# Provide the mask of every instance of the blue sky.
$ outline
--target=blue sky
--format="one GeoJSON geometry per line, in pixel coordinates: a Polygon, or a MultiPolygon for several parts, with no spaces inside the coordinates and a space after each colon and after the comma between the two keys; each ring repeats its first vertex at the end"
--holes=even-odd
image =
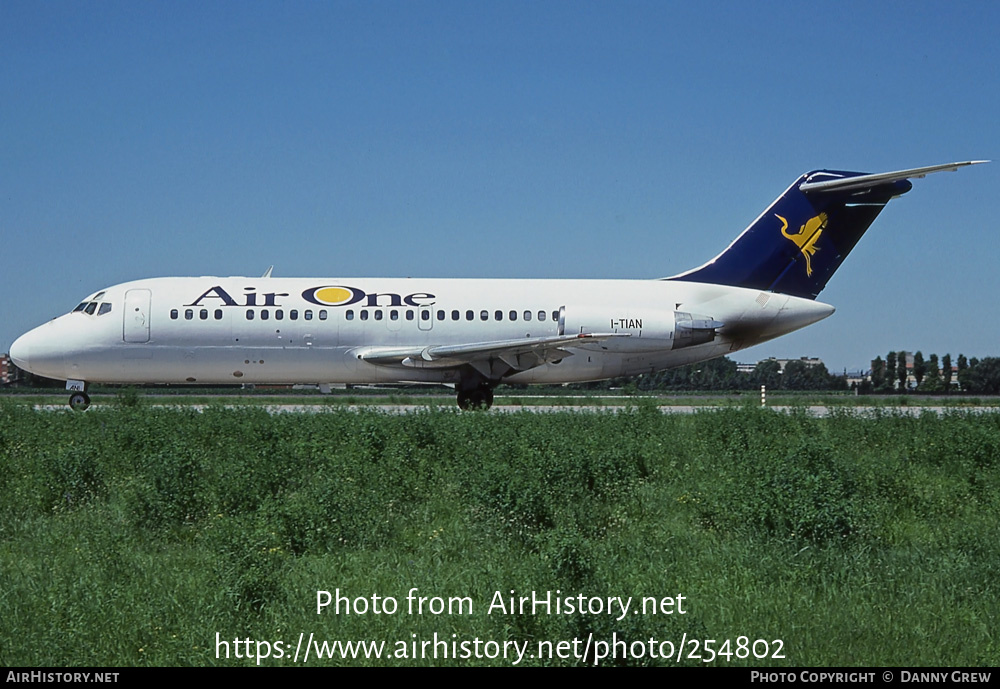
{"type": "MultiPolygon", "coordinates": [[[[717,254],[803,171],[824,168],[875,172],[1000,155],[1000,3],[888,2],[791,3],[549,2],[5,2],[0,4],[0,231],[4,252],[0,348],[104,286],[136,278],[170,275],[258,275],[274,263],[276,276],[341,277],[357,276],[655,278],[682,272],[717,254]]],[[[819,298],[839,309],[831,318],[798,333],[738,354],[736,360],[818,355],[834,370],[855,369],[893,348],[981,356],[1000,355],[996,224],[990,203],[1000,188],[1000,162],[914,181],[914,190],[888,206],[819,298]]]]}

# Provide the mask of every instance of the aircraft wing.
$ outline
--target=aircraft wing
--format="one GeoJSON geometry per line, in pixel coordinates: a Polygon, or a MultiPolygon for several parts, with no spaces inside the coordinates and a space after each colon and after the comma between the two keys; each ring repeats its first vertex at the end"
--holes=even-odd
{"type": "Polygon", "coordinates": [[[592,344],[618,337],[628,337],[629,333],[586,333],[573,335],[564,335],[452,345],[442,345],[419,347],[368,347],[355,351],[359,358],[373,364],[402,366],[413,368],[449,368],[470,365],[484,373],[495,373],[498,366],[506,365],[510,370],[523,371],[550,361],[556,361],[572,355],[572,348],[587,344],[592,344]]]}

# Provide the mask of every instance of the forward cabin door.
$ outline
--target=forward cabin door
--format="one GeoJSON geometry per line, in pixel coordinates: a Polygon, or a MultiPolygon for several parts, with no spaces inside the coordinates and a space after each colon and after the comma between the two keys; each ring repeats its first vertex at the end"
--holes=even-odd
{"type": "Polygon", "coordinates": [[[126,292],[125,297],[123,338],[125,342],[136,343],[144,343],[149,341],[150,333],[149,321],[151,294],[150,289],[131,289],[126,292]]]}

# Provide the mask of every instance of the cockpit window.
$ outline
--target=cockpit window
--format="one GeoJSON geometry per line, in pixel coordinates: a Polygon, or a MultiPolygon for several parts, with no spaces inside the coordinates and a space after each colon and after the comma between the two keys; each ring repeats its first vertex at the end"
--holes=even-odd
{"type": "Polygon", "coordinates": [[[106,291],[102,291],[85,300],[73,309],[72,313],[83,312],[89,315],[93,315],[97,312],[97,315],[102,315],[111,311],[112,305],[109,303],[101,303],[101,299],[106,293],[106,291]],[[99,306],[100,310],[98,311],[99,306]]]}

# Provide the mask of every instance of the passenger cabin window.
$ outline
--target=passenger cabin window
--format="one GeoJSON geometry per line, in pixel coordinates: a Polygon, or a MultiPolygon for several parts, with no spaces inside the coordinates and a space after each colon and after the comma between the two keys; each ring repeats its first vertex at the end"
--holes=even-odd
{"type": "Polygon", "coordinates": [[[394,310],[390,310],[390,319],[394,321],[396,321],[399,319],[399,315],[398,311],[394,310]]]}
{"type": "Polygon", "coordinates": [[[383,316],[383,312],[380,310],[375,310],[374,315],[375,320],[380,321],[382,320],[383,316]]]}
{"type": "Polygon", "coordinates": [[[223,313],[222,309],[216,309],[214,313],[214,316],[215,320],[222,320],[223,318],[223,313]]]}
{"type": "Polygon", "coordinates": [[[532,319],[532,315],[531,311],[525,310],[527,311],[524,311],[523,317],[525,321],[531,321],[532,319]]]}
{"type": "Polygon", "coordinates": [[[446,318],[446,312],[443,310],[438,310],[437,313],[437,320],[440,321],[444,321],[446,318]]]}
{"type": "Polygon", "coordinates": [[[262,309],[260,316],[262,320],[268,320],[269,318],[269,311],[265,309],[263,311],[262,309]]]}
{"type": "Polygon", "coordinates": [[[503,312],[500,310],[496,310],[494,314],[494,319],[497,321],[502,321],[503,319],[503,312]]]}
{"type": "Polygon", "coordinates": [[[489,315],[487,310],[482,310],[480,313],[480,318],[483,322],[484,321],[488,320],[489,315]]]}
{"type": "Polygon", "coordinates": [[[313,319],[313,314],[312,310],[306,310],[304,313],[304,320],[309,321],[313,319]]]}
{"type": "Polygon", "coordinates": [[[361,310],[360,313],[360,319],[363,321],[367,321],[369,317],[369,312],[366,310],[361,310]]]}
{"type": "Polygon", "coordinates": [[[466,321],[470,321],[474,320],[474,312],[471,310],[467,310],[466,313],[466,321]]]}
{"type": "Polygon", "coordinates": [[[430,320],[431,312],[428,310],[422,310],[420,313],[420,320],[425,321],[426,321],[430,320]]]}
{"type": "Polygon", "coordinates": [[[406,320],[410,321],[414,320],[414,311],[412,310],[407,310],[406,313],[406,320]]]}
{"type": "Polygon", "coordinates": [[[247,320],[253,320],[254,318],[254,312],[252,309],[248,309],[246,313],[246,316],[247,320]]]}
{"type": "Polygon", "coordinates": [[[192,320],[194,316],[193,310],[191,309],[186,309],[185,312],[185,320],[192,320]]]}
{"type": "Polygon", "coordinates": [[[294,321],[298,319],[298,311],[293,309],[289,313],[289,318],[294,321]]]}
{"type": "Polygon", "coordinates": [[[327,311],[325,310],[320,310],[319,313],[319,319],[324,321],[327,320],[327,311]]]}
{"type": "Polygon", "coordinates": [[[170,318],[174,320],[178,319],[179,315],[178,309],[171,309],[170,314],[170,318]]]}
{"type": "Polygon", "coordinates": [[[354,320],[354,315],[355,315],[353,310],[347,310],[345,314],[345,319],[349,321],[354,320]]]}
{"type": "Polygon", "coordinates": [[[283,320],[284,314],[283,310],[279,309],[275,311],[275,319],[278,320],[283,320]]]}
{"type": "Polygon", "coordinates": [[[509,320],[514,321],[518,320],[517,319],[517,313],[514,309],[509,312],[509,320]]]}
{"type": "Polygon", "coordinates": [[[451,315],[451,319],[454,321],[458,321],[460,318],[460,312],[457,310],[452,310],[451,315]]]}
{"type": "Polygon", "coordinates": [[[556,310],[552,312],[552,320],[554,321],[558,321],[559,319],[559,312],[560,311],[556,310]]]}
{"type": "Polygon", "coordinates": [[[539,311],[538,312],[537,317],[539,321],[545,321],[546,319],[546,312],[541,310],[539,311]]]}

